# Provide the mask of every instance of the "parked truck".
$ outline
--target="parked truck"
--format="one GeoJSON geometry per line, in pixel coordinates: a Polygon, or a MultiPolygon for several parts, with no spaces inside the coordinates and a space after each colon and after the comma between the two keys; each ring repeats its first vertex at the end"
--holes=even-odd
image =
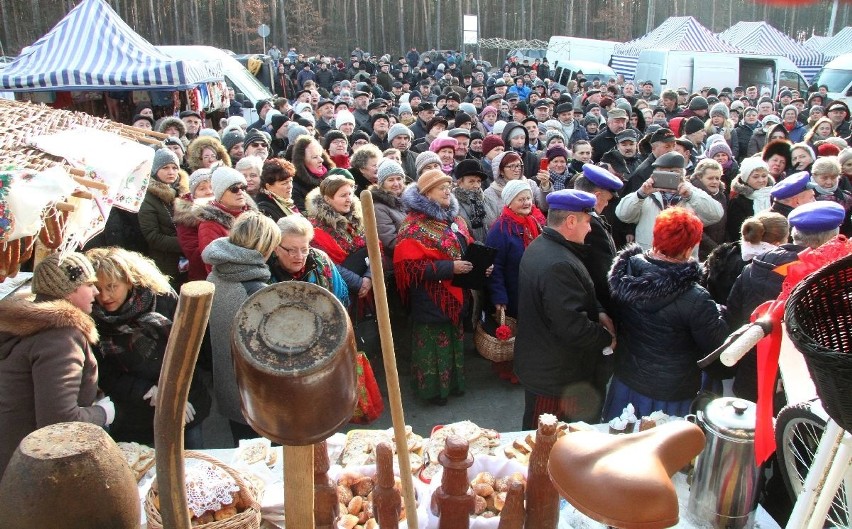
{"type": "Polygon", "coordinates": [[[691,92],[697,91],[706,86],[718,88],[728,87],[732,89],[736,86],[756,86],[761,94],[766,89],[774,96],[783,88],[795,89],[805,94],[809,86],[798,67],[787,58],[778,56],[710,52],[651,49],[640,52],[634,78],[638,81],[650,81],[662,90],[684,88],[691,92]]]}
{"type": "Polygon", "coordinates": [[[609,65],[615,47],[618,43],[613,41],[564,36],[552,36],[548,42],[547,59],[552,66],[557,60],[562,64],[572,61],[585,61],[609,65]]]}
{"type": "Polygon", "coordinates": [[[839,100],[843,101],[848,105],[852,105],[852,53],[848,53],[839,56],[826,64],[813,80],[813,83],[818,87],[824,85],[828,88],[827,96],[832,100],[839,100]]]}

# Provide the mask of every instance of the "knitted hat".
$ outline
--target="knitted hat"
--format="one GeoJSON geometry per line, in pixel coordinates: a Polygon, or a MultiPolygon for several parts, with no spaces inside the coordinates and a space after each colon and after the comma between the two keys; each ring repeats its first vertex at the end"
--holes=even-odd
{"type": "Polygon", "coordinates": [[[720,153],[724,153],[728,155],[729,159],[734,157],[730,148],[724,140],[721,141],[717,141],[708,147],[706,153],[706,158],[713,158],[716,154],[720,153]]]}
{"type": "Polygon", "coordinates": [[[254,130],[249,131],[244,138],[243,143],[244,148],[248,148],[252,143],[260,141],[266,142],[267,146],[272,142],[269,136],[266,132],[256,129],[252,129],[254,130]]]}
{"type": "Polygon", "coordinates": [[[764,160],[758,156],[751,156],[753,157],[744,158],[740,164],[740,171],[738,177],[740,181],[744,184],[748,181],[752,172],[757,169],[763,169],[768,172],[769,170],[768,166],[764,160]]]}
{"type": "Polygon", "coordinates": [[[838,160],[841,165],[845,164],[847,162],[852,159],[852,148],[848,147],[839,152],[838,160]]]}
{"type": "Polygon", "coordinates": [[[698,110],[706,110],[709,106],[707,101],[708,100],[701,96],[695,96],[689,103],[688,108],[693,111],[698,110]]]}
{"type": "Polygon", "coordinates": [[[464,102],[459,105],[459,110],[460,110],[467,114],[472,116],[477,114],[476,113],[476,109],[475,107],[472,103],[464,102]]]}
{"type": "Polygon", "coordinates": [[[430,142],[429,150],[436,153],[445,148],[450,148],[455,149],[458,144],[457,139],[446,136],[442,137],[439,136],[430,142]]]}
{"type": "Polygon", "coordinates": [[[494,107],[489,105],[490,106],[485,106],[481,112],[480,113],[480,118],[484,118],[486,115],[491,114],[499,115],[499,113],[498,109],[494,107]]]}
{"type": "Polygon", "coordinates": [[[791,104],[784,107],[780,115],[781,115],[782,120],[783,122],[783,118],[788,111],[793,111],[795,116],[797,120],[798,118],[798,114],[799,112],[796,106],[795,106],[791,104]]]}
{"type": "Polygon", "coordinates": [[[499,146],[501,147],[505,147],[505,144],[500,136],[495,134],[490,134],[484,138],[482,145],[482,151],[483,155],[487,155],[490,151],[499,146]]]}
{"type": "Polygon", "coordinates": [[[274,135],[285,123],[289,121],[289,118],[285,115],[279,114],[272,117],[270,121],[270,129],[274,135]]]}
{"type": "Polygon", "coordinates": [[[560,130],[554,129],[549,129],[545,134],[545,145],[549,144],[554,137],[558,137],[562,139],[563,144],[565,143],[564,134],[560,130]]]}
{"type": "Polygon", "coordinates": [[[35,294],[56,299],[64,298],[73,292],[80,286],[87,283],[94,283],[97,279],[95,272],[91,263],[85,255],[75,252],[67,255],[60,260],[59,254],[50,254],[35,267],[32,279],[31,291],[35,294]]]}
{"type": "Polygon", "coordinates": [[[400,115],[404,113],[413,113],[412,106],[408,103],[400,103],[398,112],[400,115]]]}
{"type": "Polygon", "coordinates": [[[526,138],[527,134],[528,134],[525,128],[521,126],[515,126],[509,131],[507,140],[511,140],[517,137],[522,136],[526,138]]]}
{"type": "Polygon", "coordinates": [[[434,163],[441,164],[441,160],[434,152],[430,151],[424,151],[418,155],[415,161],[415,166],[417,174],[419,175],[425,166],[434,163]]]}
{"type": "Polygon", "coordinates": [[[421,195],[425,195],[433,189],[444,183],[451,183],[452,181],[451,177],[442,172],[440,169],[433,169],[424,172],[418,179],[416,184],[421,195]]]}
{"type": "Polygon", "coordinates": [[[215,129],[209,128],[203,128],[198,132],[198,137],[201,137],[206,136],[215,138],[218,140],[220,139],[219,135],[216,131],[215,129]]]}
{"type": "Polygon", "coordinates": [[[190,194],[193,196],[197,188],[202,182],[211,180],[211,171],[208,169],[198,169],[192,173],[189,177],[189,186],[190,194]]]}
{"type": "Polygon", "coordinates": [[[710,112],[711,117],[718,115],[724,117],[724,119],[730,119],[730,112],[728,108],[725,104],[720,102],[715,104],[712,108],[710,112]]]}
{"type": "Polygon", "coordinates": [[[348,123],[354,125],[356,124],[354,115],[350,111],[346,110],[340,110],[335,117],[335,126],[339,129],[343,124],[348,123]]]}
{"type": "Polygon", "coordinates": [[[235,145],[243,143],[245,138],[245,134],[241,131],[236,130],[232,130],[223,135],[221,142],[228,153],[235,145]]]}
{"type": "Polygon", "coordinates": [[[557,144],[547,149],[546,153],[546,157],[549,161],[557,157],[563,157],[567,161],[572,160],[566,149],[561,145],[557,144]]]}
{"type": "Polygon", "coordinates": [[[379,163],[377,173],[377,182],[380,187],[383,184],[385,180],[391,176],[396,175],[405,176],[404,170],[400,164],[393,160],[388,158],[385,158],[379,163]]]}
{"type": "Polygon", "coordinates": [[[405,135],[409,137],[409,139],[413,138],[413,134],[408,127],[401,123],[397,123],[390,127],[387,136],[387,141],[390,142],[396,137],[401,135],[405,135]]]}
{"type": "Polygon", "coordinates": [[[502,135],[502,133],[507,124],[507,122],[502,120],[498,120],[494,125],[492,128],[492,132],[495,134],[502,135]]]}
{"type": "Polygon", "coordinates": [[[179,168],[180,164],[176,154],[171,150],[167,148],[159,148],[155,154],[151,170],[151,176],[156,178],[158,171],[168,164],[173,164],[179,168]]]}
{"type": "Polygon", "coordinates": [[[841,152],[839,147],[833,144],[825,142],[827,143],[821,143],[817,148],[818,155],[821,157],[830,156],[838,156],[841,152]]]}
{"type": "Polygon", "coordinates": [[[688,135],[699,131],[704,128],[704,122],[699,118],[695,116],[691,116],[686,122],[683,129],[684,135],[688,135]]]}
{"type": "Polygon", "coordinates": [[[330,129],[325,135],[323,141],[323,148],[328,151],[332,142],[337,139],[342,139],[347,142],[348,147],[348,139],[344,133],[340,131],[335,129],[330,129]]]}
{"type": "Polygon", "coordinates": [[[219,201],[229,187],[235,184],[246,184],[246,180],[242,173],[232,168],[223,166],[218,168],[212,173],[211,182],[215,200],[219,201]]]}
{"type": "Polygon", "coordinates": [[[297,138],[302,135],[307,135],[309,134],[308,130],[304,127],[300,125],[291,125],[288,129],[287,136],[289,144],[295,144],[297,138]]]}
{"type": "Polygon", "coordinates": [[[529,184],[526,180],[511,180],[504,185],[501,195],[504,205],[508,206],[518,194],[524,191],[531,191],[529,184]]]}

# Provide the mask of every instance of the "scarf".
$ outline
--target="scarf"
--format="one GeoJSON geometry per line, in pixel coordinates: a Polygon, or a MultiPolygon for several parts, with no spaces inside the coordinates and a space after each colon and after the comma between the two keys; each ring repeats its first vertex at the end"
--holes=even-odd
{"type": "MultiPolygon", "coordinates": [[[[502,213],[496,222],[499,231],[506,234],[519,237],[522,241],[525,249],[541,232],[541,223],[532,213],[525,216],[519,215],[511,210],[508,206],[504,206],[502,213]]],[[[538,209],[533,206],[534,211],[538,209]]]]}
{"type": "Polygon", "coordinates": [[[455,194],[460,203],[470,205],[470,211],[467,212],[470,222],[471,229],[478,229],[484,227],[484,220],[486,213],[484,207],[484,197],[481,189],[469,190],[459,188],[455,188],[455,194]]]}
{"type": "Polygon", "coordinates": [[[92,317],[96,322],[101,338],[99,346],[101,353],[104,357],[121,356],[126,367],[130,368],[141,363],[161,360],[172,324],[171,320],[155,311],[156,295],[148,288],[134,287],[128,298],[116,312],[108,313],[98,304],[93,304],[92,317]]]}
{"type": "Polygon", "coordinates": [[[342,154],[340,155],[336,155],[331,157],[331,159],[334,163],[337,168],[350,169],[351,167],[350,160],[350,156],[347,154],[342,154]]]}
{"type": "Polygon", "coordinates": [[[567,170],[562,173],[557,173],[549,169],[549,173],[552,186],[552,191],[559,191],[565,189],[567,184],[570,179],[570,175],[567,170]]]}
{"type": "Polygon", "coordinates": [[[463,237],[468,243],[473,242],[464,224],[458,219],[451,223],[439,220],[420,212],[411,211],[400,227],[397,245],[394,252],[394,270],[401,298],[406,303],[412,286],[421,286],[433,302],[455,324],[459,323],[464,302],[464,289],[452,285],[452,279],[434,280],[425,280],[424,275],[427,267],[435,267],[433,261],[461,259],[463,254],[459,236],[463,237]]]}
{"type": "Polygon", "coordinates": [[[770,195],[772,187],[766,185],[765,187],[752,192],[751,197],[753,204],[753,212],[756,214],[769,209],[771,206],[770,195]]]}
{"type": "Polygon", "coordinates": [[[324,250],[336,265],[342,265],[348,256],[360,249],[366,247],[366,242],[363,229],[360,225],[357,227],[351,222],[347,221],[344,230],[332,229],[331,227],[324,225],[315,217],[310,219],[311,224],[315,227],[315,233],[314,240],[317,246],[324,250]]]}
{"type": "Polygon", "coordinates": [[[813,176],[811,176],[811,182],[814,184],[811,186],[818,195],[827,196],[833,195],[839,187],[839,178],[836,180],[834,185],[830,188],[825,188],[820,185],[814,180],[813,176]]]}
{"type": "Polygon", "coordinates": [[[280,196],[269,190],[264,188],[260,192],[270,197],[276,204],[285,214],[287,216],[294,214],[298,214],[299,211],[292,199],[286,199],[280,196]]]}
{"type": "Polygon", "coordinates": [[[320,179],[323,179],[326,175],[328,171],[328,168],[324,166],[326,165],[321,165],[320,170],[315,172],[308,167],[306,165],[305,167],[310,174],[320,179]]]}
{"type": "Polygon", "coordinates": [[[274,266],[276,279],[281,282],[286,281],[301,281],[315,284],[335,294],[333,283],[333,270],[331,264],[326,262],[320,255],[316,249],[310,249],[309,254],[304,267],[298,272],[293,274],[287,271],[276,262],[274,266]]]}
{"type": "Polygon", "coordinates": [[[441,169],[446,175],[453,176],[453,172],[454,166],[452,163],[448,165],[441,165],[441,169]]]}

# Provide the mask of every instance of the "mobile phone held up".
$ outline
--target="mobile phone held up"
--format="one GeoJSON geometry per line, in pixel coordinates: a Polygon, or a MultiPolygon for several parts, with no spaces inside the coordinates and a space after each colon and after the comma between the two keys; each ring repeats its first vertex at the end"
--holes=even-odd
{"type": "Polygon", "coordinates": [[[547,158],[543,158],[540,160],[539,167],[540,171],[547,171],[549,167],[549,159],[547,158]]]}
{"type": "Polygon", "coordinates": [[[654,182],[653,187],[657,189],[673,190],[677,190],[678,186],[683,180],[679,173],[667,171],[653,171],[651,176],[654,182]]]}

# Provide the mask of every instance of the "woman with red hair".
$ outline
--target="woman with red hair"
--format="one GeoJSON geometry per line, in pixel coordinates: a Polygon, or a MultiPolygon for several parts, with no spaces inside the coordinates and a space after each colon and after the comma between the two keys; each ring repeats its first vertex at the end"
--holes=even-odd
{"type": "Polygon", "coordinates": [[[690,404],[701,386],[702,373],[695,362],[719,346],[728,335],[728,327],[709,293],[700,285],[701,271],[699,263],[692,258],[694,248],[701,240],[703,229],[702,221],[690,210],[674,207],[662,211],[654,221],[652,249],[644,251],[637,245],[628,246],[616,256],[609,278],[610,290],[618,313],[617,362],[604,409],[605,420],[620,416],[627,404],[633,404],[637,418],[661,410],[670,415],[682,416],[688,412],[690,404]]]}

